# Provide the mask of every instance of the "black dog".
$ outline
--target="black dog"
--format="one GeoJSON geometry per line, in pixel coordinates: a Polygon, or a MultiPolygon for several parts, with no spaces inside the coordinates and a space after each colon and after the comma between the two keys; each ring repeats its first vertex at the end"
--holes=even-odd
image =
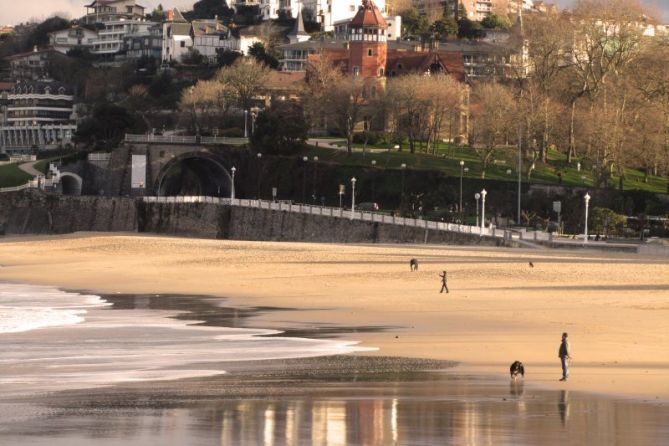
{"type": "Polygon", "coordinates": [[[512,380],[515,380],[519,374],[524,378],[524,367],[521,361],[516,361],[511,364],[510,369],[510,375],[512,380]]]}
{"type": "Polygon", "coordinates": [[[418,269],[418,263],[417,259],[413,258],[410,261],[410,267],[411,271],[417,271],[418,269]]]}

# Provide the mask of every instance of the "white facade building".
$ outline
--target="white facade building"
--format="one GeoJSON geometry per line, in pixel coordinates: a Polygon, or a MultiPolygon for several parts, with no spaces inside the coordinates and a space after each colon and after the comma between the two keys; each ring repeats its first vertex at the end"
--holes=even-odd
{"type": "Polygon", "coordinates": [[[70,143],[77,127],[73,93],[70,88],[60,83],[47,80],[40,81],[18,82],[9,93],[3,93],[3,101],[6,105],[2,107],[0,117],[0,146],[3,151],[25,151],[33,148],[42,149],[50,149],[70,143]]]}
{"type": "Polygon", "coordinates": [[[105,27],[98,32],[98,37],[92,41],[91,53],[101,55],[115,55],[121,52],[124,48],[124,40],[127,36],[138,35],[150,35],[152,27],[158,25],[154,22],[144,20],[121,19],[102,23],[105,27]]]}
{"type": "Polygon", "coordinates": [[[49,33],[50,46],[57,51],[63,54],[67,54],[67,52],[76,47],[83,47],[90,48],[93,46],[93,42],[99,37],[97,32],[87,28],[76,26],[70,28],[49,33]]]}
{"type": "Polygon", "coordinates": [[[122,19],[131,20],[139,20],[145,17],[145,8],[135,3],[135,0],[95,0],[90,4],[85,6],[87,10],[87,14],[82,18],[82,22],[89,24],[110,22],[122,19]]]}
{"type": "MultiPolygon", "coordinates": [[[[301,3],[305,9],[309,10],[315,19],[322,24],[323,31],[333,31],[336,23],[352,19],[356,14],[362,4],[362,0],[303,0],[301,3]]],[[[386,15],[386,9],[385,0],[377,0],[374,3],[382,14],[386,15]]]]}

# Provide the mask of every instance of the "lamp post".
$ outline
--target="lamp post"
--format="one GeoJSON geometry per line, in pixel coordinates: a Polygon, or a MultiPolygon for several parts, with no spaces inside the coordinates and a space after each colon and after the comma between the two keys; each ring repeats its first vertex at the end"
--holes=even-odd
{"type": "Polygon", "coordinates": [[[258,166],[257,181],[257,198],[260,199],[261,180],[262,178],[262,153],[257,153],[258,166]]]}
{"type": "Polygon", "coordinates": [[[462,218],[462,206],[463,180],[464,164],[465,164],[463,160],[462,159],[459,163],[460,167],[460,172],[459,193],[459,204],[458,211],[459,211],[461,215],[461,220],[462,218]]]}
{"type": "Polygon", "coordinates": [[[319,159],[317,155],[313,157],[314,165],[314,174],[313,185],[312,198],[315,204],[317,203],[317,176],[318,172],[317,170],[318,164],[317,164],[319,159]]]}
{"type": "Polygon", "coordinates": [[[584,243],[588,243],[588,212],[589,202],[591,197],[586,191],[586,193],[584,197],[585,207],[585,219],[584,234],[585,238],[584,239],[584,243]]]}
{"type": "Polygon", "coordinates": [[[406,164],[404,163],[401,164],[402,178],[402,189],[401,202],[405,201],[404,200],[405,190],[405,176],[406,164]]]}
{"type": "Polygon", "coordinates": [[[345,193],[345,186],[344,184],[340,184],[338,193],[339,195],[339,205],[340,211],[342,208],[342,202],[343,196],[345,193]]]}
{"type": "Polygon", "coordinates": [[[303,176],[302,174],[303,179],[302,198],[302,203],[306,203],[306,181],[307,171],[306,166],[308,161],[308,157],[304,156],[302,159],[303,163],[303,176]]]}
{"type": "Polygon", "coordinates": [[[372,160],[371,162],[372,170],[372,202],[375,202],[375,172],[376,160],[372,160]]]}
{"type": "Polygon", "coordinates": [[[351,206],[351,211],[352,213],[355,212],[355,185],[357,180],[354,176],[353,178],[351,178],[352,189],[351,206]]]}
{"type": "Polygon", "coordinates": [[[232,176],[231,177],[231,190],[230,197],[231,199],[235,199],[235,176],[236,168],[233,166],[231,169],[232,176]]]}
{"type": "Polygon", "coordinates": [[[479,199],[481,198],[481,194],[477,193],[475,193],[474,198],[475,196],[476,206],[476,225],[478,228],[479,224],[479,199]]]}
{"type": "Polygon", "coordinates": [[[521,199],[522,163],[522,128],[519,122],[518,131],[518,164],[517,171],[518,169],[517,201],[517,220],[516,224],[520,226],[521,216],[521,199]]]}
{"type": "Polygon", "coordinates": [[[484,188],[480,194],[481,194],[481,198],[482,202],[481,207],[481,233],[482,233],[485,227],[485,203],[487,192],[484,188]]]}
{"type": "Polygon", "coordinates": [[[247,138],[248,138],[248,123],[247,125],[248,118],[247,120],[248,114],[248,110],[244,110],[244,137],[247,138]]]}

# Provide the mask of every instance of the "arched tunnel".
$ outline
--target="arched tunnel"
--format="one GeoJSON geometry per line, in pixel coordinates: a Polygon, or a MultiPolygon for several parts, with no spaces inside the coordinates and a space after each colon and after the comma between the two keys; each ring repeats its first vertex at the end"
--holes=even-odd
{"type": "Polygon", "coordinates": [[[156,191],[158,196],[175,196],[179,195],[194,196],[209,196],[230,197],[231,189],[231,176],[225,167],[217,161],[207,157],[193,155],[175,159],[167,164],[159,176],[156,191]]]}
{"type": "Polygon", "coordinates": [[[82,178],[75,174],[71,173],[65,173],[61,175],[60,182],[62,190],[62,195],[79,196],[82,194],[82,178]]]}

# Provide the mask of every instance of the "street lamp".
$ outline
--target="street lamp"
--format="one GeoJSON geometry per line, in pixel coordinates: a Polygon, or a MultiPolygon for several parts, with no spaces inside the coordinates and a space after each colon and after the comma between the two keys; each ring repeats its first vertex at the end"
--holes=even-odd
{"type": "Polygon", "coordinates": [[[344,184],[340,184],[339,187],[339,193],[338,191],[339,197],[339,205],[340,211],[342,208],[342,200],[343,196],[345,193],[345,186],[344,184]]]}
{"type": "Polygon", "coordinates": [[[261,178],[262,180],[262,153],[258,152],[260,153],[257,153],[258,166],[257,181],[257,197],[260,201],[261,178]]]}
{"type": "Polygon", "coordinates": [[[482,202],[481,207],[481,231],[482,233],[485,226],[485,201],[487,193],[488,192],[484,189],[483,189],[480,194],[481,194],[481,198],[482,202]]]}
{"type": "Polygon", "coordinates": [[[476,206],[476,225],[478,228],[479,224],[479,199],[481,198],[481,194],[477,193],[475,193],[474,198],[475,196],[476,206]]]}
{"type": "Polygon", "coordinates": [[[372,160],[371,162],[372,170],[372,202],[375,202],[375,172],[376,160],[372,160]]]}
{"type": "Polygon", "coordinates": [[[247,138],[248,138],[248,123],[247,125],[248,118],[247,120],[248,114],[248,110],[244,110],[244,137],[247,138]]]}
{"type": "Polygon", "coordinates": [[[464,164],[465,164],[463,160],[462,159],[459,163],[460,167],[460,173],[459,194],[459,206],[458,211],[459,209],[460,214],[462,214],[462,196],[463,190],[462,192],[463,186],[463,180],[464,164]]]}
{"type": "Polygon", "coordinates": [[[235,199],[235,176],[236,168],[233,166],[231,169],[232,174],[231,183],[231,192],[230,197],[231,199],[235,199]]]}
{"type": "Polygon", "coordinates": [[[584,233],[585,237],[584,242],[587,243],[588,241],[588,211],[589,203],[591,196],[586,192],[585,197],[584,195],[585,209],[585,222],[584,233]]]}
{"type": "MultiPolygon", "coordinates": [[[[355,210],[355,184],[357,180],[354,176],[351,180],[352,185],[351,210],[352,214],[355,210]]],[[[350,217],[353,218],[353,217],[354,216],[350,217]]]]}
{"type": "Polygon", "coordinates": [[[402,203],[404,201],[405,187],[405,176],[406,164],[404,163],[401,164],[402,178],[402,194],[401,199],[402,203]]]}
{"type": "Polygon", "coordinates": [[[319,159],[317,155],[313,157],[314,165],[314,176],[313,185],[312,198],[315,204],[317,201],[317,168],[318,164],[317,164],[319,159]]]}
{"type": "Polygon", "coordinates": [[[304,164],[302,169],[303,173],[302,177],[303,177],[302,203],[306,203],[306,182],[307,170],[306,166],[308,161],[308,157],[304,155],[302,159],[304,164]]]}

